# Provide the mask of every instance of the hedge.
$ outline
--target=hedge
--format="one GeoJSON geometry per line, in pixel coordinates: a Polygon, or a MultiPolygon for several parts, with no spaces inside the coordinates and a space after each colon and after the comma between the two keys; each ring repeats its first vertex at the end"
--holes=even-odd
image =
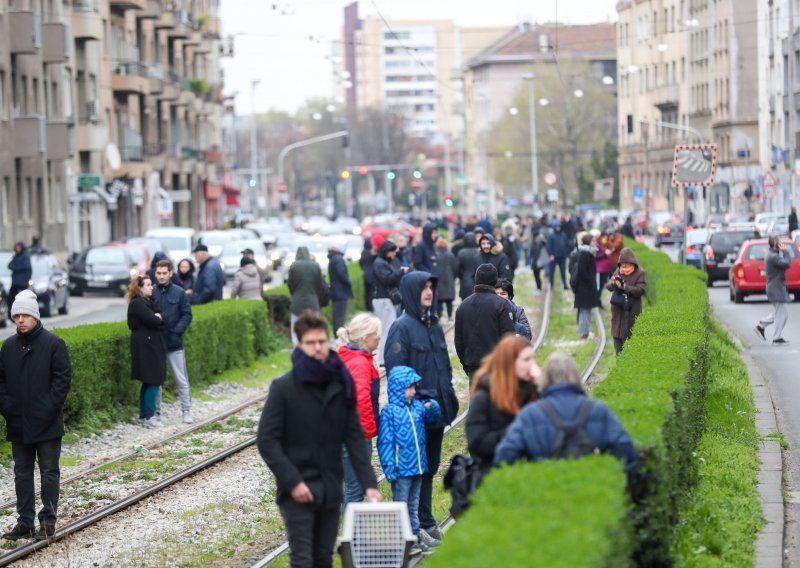
{"type": "MultiPolygon", "coordinates": [[[[641,266],[647,271],[649,305],[637,320],[634,333],[607,378],[594,389],[594,396],[605,401],[630,433],[639,453],[640,467],[630,491],[632,502],[630,516],[611,515],[600,528],[596,520],[579,512],[603,510],[610,498],[616,504],[626,492],[615,493],[626,484],[620,463],[609,475],[597,461],[584,460],[565,464],[559,469],[547,462],[513,466],[492,473],[476,494],[475,506],[454,528],[436,559],[443,566],[448,563],[460,566],[458,547],[475,540],[486,549],[485,555],[498,565],[513,565],[515,561],[506,559],[510,552],[493,535],[507,533],[506,541],[516,538],[531,545],[524,549],[534,552],[543,539],[554,539],[558,550],[569,551],[580,544],[574,534],[600,530],[618,555],[639,565],[671,566],[671,545],[679,511],[697,479],[696,462],[693,458],[703,431],[709,370],[709,340],[711,321],[704,275],[697,270],[672,263],[665,254],[653,252],[640,244],[627,242],[635,251],[641,266]],[[497,491],[493,489],[497,479],[507,480],[511,497],[519,501],[520,515],[507,518],[493,514],[491,507],[497,491]],[[578,492],[564,480],[571,468],[582,471],[583,482],[590,485],[590,491],[578,492]],[[537,531],[520,529],[520,517],[537,514],[537,531]],[[536,513],[543,500],[556,502],[560,509],[542,517],[536,513]],[[614,540],[630,531],[636,536],[631,540],[614,540]],[[494,524],[496,528],[487,539],[485,523],[494,524]],[[567,529],[561,524],[564,518],[572,520],[567,529]],[[610,483],[612,497],[603,487],[610,483]],[[529,491],[533,499],[526,500],[529,491]]],[[[609,562],[585,551],[569,563],[573,566],[618,565],[619,559],[609,562]]]]}
{"type": "MultiPolygon", "coordinates": [[[[66,402],[64,412],[67,429],[79,423],[94,411],[108,410],[109,406],[138,406],[140,382],[130,379],[130,333],[125,322],[86,325],[54,330],[66,342],[72,366],[72,387],[66,402]]],[[[202,386],[210,383],[213,375],[230,368],[249,365],[257,356],[270,354],[280,340],[268,326],[264,301],[236,299],[220,301],[205,305],[193,307],[193,320],[184,337],[187,365],[192,386],[202,386]]],[[[5,422],[0,420],[0,434],[4,438],[5,422]]]]}

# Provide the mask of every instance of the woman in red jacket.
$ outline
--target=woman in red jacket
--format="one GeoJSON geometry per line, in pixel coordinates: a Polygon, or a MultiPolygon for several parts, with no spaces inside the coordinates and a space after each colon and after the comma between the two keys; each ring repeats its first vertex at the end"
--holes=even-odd
{"type": "MultiPolygon", "coordinates": [[[[358,412],[369,450],[372,456],[372,439],[376,437],[379,411],[380,377],[372,357],[379,345],[381,333],[381,320],[371,313],[363,313],[355,316],[347,326],[339,328],[337,335],[341,345],[337,353],[352,376],[355,384],[358,412]]],[[[345,488],[344,506],[352,502],[362,502],[364,492],[352,466],[346,448],[343,448],[343,461],[345,488]]]]}

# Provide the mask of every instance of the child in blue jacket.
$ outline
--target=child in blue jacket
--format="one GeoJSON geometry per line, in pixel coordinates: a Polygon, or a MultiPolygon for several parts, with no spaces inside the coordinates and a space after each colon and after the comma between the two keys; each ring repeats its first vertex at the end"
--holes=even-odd
{"type": "MultiPolygon", "coordinates": [[[[387,479],[391,483],[393,500],[407,503],[411,527],[415,535],[419,534],[418,508],[422,476],[428,469],[426,453],[425,424],[434,424],[442,418],[439,404],[434,400],[421,401],[415,398],[415,385],[422,379],[412,368],[405,366],[395,366],[388,374],[388,404],[383,407],[380,417],[377,447],[381,464],[387,479]]],[[[424,552],[427,548],[422,542],[412,548],[412,553],[424,552]]]]}

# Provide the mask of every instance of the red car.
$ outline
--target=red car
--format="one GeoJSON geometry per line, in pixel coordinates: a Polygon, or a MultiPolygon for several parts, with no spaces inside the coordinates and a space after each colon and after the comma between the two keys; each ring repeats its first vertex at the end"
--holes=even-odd
{"type": "MultiPolygon", "coordinates": [[[[765,258],[769,248],[767,239],[753,239],[744,242],[741,247],[738,256],[729,272],[730,292],[730,300],[736,303],[743,303],[746,295],[753,294],[765,294],[766,288],[765,258]]],[[[795,301],[800,301],[800,249],[794,241],[787,239],[781,240],[785,245],[791,259],[791,265],[786,274],[787,288],[794,296],[795,301]]]]}
{"type": "Polygon", "coordinates": [[[385,238],[395,234],[401,234],[412,240],[414,236],[421,234],[422,229],[411,225],[401,220],[386,220],[368,223],[362,226],[361,235],[365,237],[368,236],[380,235],[385,238]]]}

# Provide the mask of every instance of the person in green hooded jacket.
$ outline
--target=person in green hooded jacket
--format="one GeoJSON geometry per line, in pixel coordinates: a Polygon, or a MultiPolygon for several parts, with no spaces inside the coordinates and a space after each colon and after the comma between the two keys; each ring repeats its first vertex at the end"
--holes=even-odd
{"type": "Polygon", "coordinates": [[[288,272],[287,283],[291,296],[290,302],[292,339],[293,345],[297,346],[297,339],[294,332],[294,325],[299,317],[306,309],[318,314],[320,310],[320,299],[323,293],[323,278],[320,266],[316,261],[312,260],[308,247],[300,246],[297,250],[295,260],[291,265],[288,272]]]}

